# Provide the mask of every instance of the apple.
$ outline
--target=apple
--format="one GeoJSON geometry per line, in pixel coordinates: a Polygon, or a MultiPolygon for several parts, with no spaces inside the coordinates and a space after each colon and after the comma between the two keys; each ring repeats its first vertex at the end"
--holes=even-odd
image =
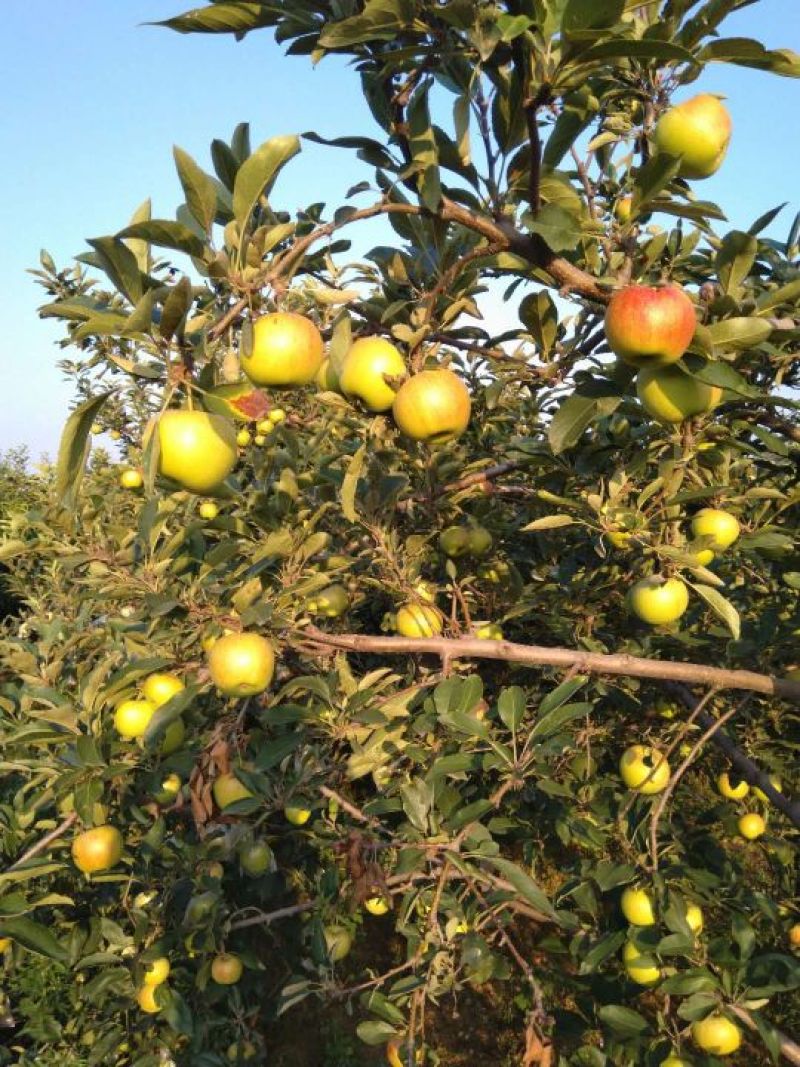
{"type": "Polygon", "coordinates": [[[251,443],[252,439],[251,433],[245,429],[237,431],[236,440],[237,445],[241,448],[245,448],[251,443]]]}
{"type": "Polygon", "coordinates": [[[699,179],[706,178],[715,173],[723,162],[731,138],[732,125],[729,113],[717,96],[710,94],[700,94],[667,110],[658,120],[654,135],[654,141],[657,152],[681,157],[679,175],[684,178],[699,179]]]}
{"type": "Polygon", "coordinates": [[[239,981],[243,972],[243,965],[239,957],[232,953],[220,953],[211,961],[211,977],[219,985],[233,985],[239,981]]]}
{"type": "Polygon", "coordinates": [[[739,800],[747,796],[750,788],[747,782],[742,779],[737,781],[735,786],[732,782],[728,772],[722,772],[717,779],[717,787],[720,794],[725,798],[739,800]]]}
{"type": "Polygon", "coordinates": [[[433,637],[441,633],[443,628],[443,620],[440,612],[430,604],[409,602],[400,607],[396,613],[395,628],[400,635],[410,638],[433,637]]]}
{"type": "Polygon", "coordinates": [[[704,916],[701,908],[696,903],[688,903],[685,916],[687,924],[695,935],[699,934],[702,930],[704,926],[704,916]]]}
{"type": "Polygon", "coordinates": [[[697,564],[706,567],[715,559],[715,553],[710,549],[694,549],[690,552],[697,564]]]}
{"type": "Polygon", "coordinates": [[[270,869],[273,861],[273,855],[270,846],[264,840],[257,840],[244,845],[239,852],[239,858],[242,869],[248,874],[255,877],[262,875],[270,869]]]}
{"type": "Polygon", "coordinates": [[[487,554],[492,547],[493,541],[492,535],[486,528],[477,523],[468,528],[468,549],[470,554],[474,557],[481,557],[487,554]]]}
{"type": "Polygon", "coordinates": [[[338,962],[345,958],[351,950],[353,938],[351,932],[344,926],[331,924],[325,927],[323,933],[327,949],[329,960],[334,963],[338,962]]]}
{"type": "Polygon", "coordinates": [[[661,1067],[691,1067],[688,1061],[681,1058],[674,1054],[670,1054],[666,1059],[661,1062],[661,1067]]]}
{"type": "Polygon", "coordinates": [[[73,841],[71,851],[75,866],[84,873],[90,874],[108,870],[115,866],[121,858],[123,846],[123,840],[119,830],[107,824],[94,827],[77,835],[73,841]]]}
{"type": "Polygon", "coordinates": [[[119,481],[122,488],[132,490],[136,490],[141,488],[143,484],[143,478],[141,472],[136,469],[126,469],[120,474],[119,481]]]}
{"type": "Polygon", "coordinates": [[[147,700],[128,699],[122,702],[115,711],[113,720],[116,731],[126,740],[131,740],[143,736],[156,710],[156,706],[147,700]]]}
{"type": "Polygon", "coordinates": [[[344,359],[340,376],[340,388],[346,396],[359,399],[371,412],[384,412],[393,406],[396,390],[386,379],[402,379],[406,377],[406,366],[403,357],[396,347],[386,340],[378,337],[366,337],[358,340],[350,347],[344,359]]]}
{"type": "Polygon", "coordinates": [[[397,392],[393,401],[392,410],[395,422],[403,434],[414,440],[442,443],[459,437],[468,427],[471,411],[471,401],[468,389],[460,377],[448,368],[438,368],[419,372],[406,380],[397,392]]]}
{"type": "Polygon", "coordinates": [[[460,526],[452,526],[443,530],[439,537],[438,542],[441,551],[446,555],[452,558],[457,558],[470,552],[469,533],[469,528],[460,526]]]}
{"type": "Polygon", "coordinates": [[[147,677],[142,686],[142,691],[145,699],[158,708],[165,704],[185,688],[183,681],[175,673],[161,672],[147,677]]]}
{"type": "Polygon", "coordinates": [[[309,384],[315,379],[324,358],[324,344],[319,329],[309,318],[292,312],[275,312],[258,317],[253,324],[252,351],[248,354],[242,352],[240,356],[242,368],[249,379],[258,385],[277,387],[297,387],[309,384]]]}
{"type": "Polygon", "coordinates": [[[212,501],[202,501],[198,510],[200,517],[206,520],[213,520],[219,515],[219,509],[217,504],[212,501]]]}
{"type": "Polygon", "coordinates": [[[502,629],[499,625],[492,623],[487,623],[476,628],[475,633],[476,637],[483,640],[503,640],[504,636],[502,629]]]}
{"type": "Polygon", "coordinates": [[[629,594],[630,607],[639,618],[651,625],[661,625],[673,622],[682,616],[688,606],[688,591],[684,582],[677,578],[664,579],[658,576],[652,576],[637,581],[631,588],[629,594]]]}
{"type": "Polygon", "coordinates": [[[217,776],[212,787],[212,792],[216,805],[223,811],[232,804],[244,799],[251,798],[254,794],[231,772],[217,776]]]}
{"type": "Polygon", "coordinates": [[[323,361],[315,377],[316,383],[322,391],[340,392],[340,380],[330,359],[326,358],[323,361]]]}
{"type": "Polygon", "coordinates": [[[260,433],[255,435],[254,440],[254,444],[259,447],[262,447],[266,442],[266,435],[260,433]]]}
{"type": "Polygon", "coordinates": [[[642,794],[649,795],[661,792],[666,788],[670,778],[670,766],[665,757],[654,748],[639,743],[627,748],[620,759],[619,770],[624,784],[629,788],[642,794]]]}
{"type": "Polygon", "coordinates": [[[248,1062],[255,1059],[258,1053],[258,1049],[252,1042],[248,1041],[238,1042],[235,1041],[229,1045],[226,1053],[227,1059],[233,1063],[248,1062]]]}
{"type": "Polygon", "coordinates": [[[91,434],[96,435],[100,435],[103,431],[103,427],[98,423],[92,423],[90,429],[91,434]]]}
{"type": "Polygon", "coordinates": [[[121,439],[122,435],[120,431],[115,429],[109,430],[109,436],[112,440],[117,441],[121,439]]]}
{"type": "Polygon", "coordinates": [[[645,366],[638,373],[636,386],[639,399],[646,411],[654,418],[665,423],[677,423],[712,410],[719,404],[723,392],[721,388],[709,385],[692,376],[676,366],[645,366]]]}
{"type": "Polygon", "coordinates": [[[626,362],[637,367],[670,364],[681,358],[691,342],[696,326],[694,305],[688,296],[679,286],[671,285],[658,288],[632,284],[615,292],[608,305],[605,316],[605,331],[607,340],[613,352],[626,362]]]}
{"type": "Polygon", "coordinates": [[[0,937],[0,954],[7,952],[11,947],[12,943],[12,939],[7,937],[0,937]]]}
{"type": "Polygon", "coordinates": [[[155,801],[162,805],[169,804],[173,802],[180,792],[182,784],[180,777],[174,773],[167,776],[161,784],[160,790],[156,791],[153,795],[155,801]]]}
{"type": "Polygon", "coordinates": [[[364,905],[367,912],[372,915],[378,917],[385,915],[390,909],[390,905],[388,900],[385,896],[378,895],[366,899],[364,905]]]}
{"type": "Polygon", "coordinates": [[[740,835],[748,840],[754,840],[763,835],[766,830],[766,821],[760,814],[754,813],[747,813],[740,817],[737,824],[740,835]]]}
{"type": "Polygon", "coordinates": [[[170,963],[167,957],[159,957],[150,963],[144,975],[143,980],[145,985],[154,987],[161,984],[166,981],[171,969],[170,963]]]}
{"type": "Polygon", "coordinates": [[[661,971],[656,957],[648,953],[641,953],[632,942],[626,942],[622,953],[625,970],[629,978],[638,985],[651,986],[659,982],[661,978],[661,971]]]}
{"type": "Polygon", "coordinates": [[[149,984],[145,984],[137,991],[137,1002],[141,1010],[149,1014],[153,1014],[158,1013],[161,1009],[156,1000],[156,993],[157,985],[149,984]]]}
{"type": "Polygon", "coordinates": [[[188,901],[184,916],[184,923],[189,926],[198,926],[211,916],[214,911],[217,899],[215,893],[209,891],[192,897],[188,901]]]}
{"type": "Polygon", "coordinates": [[[740,525],[736,517],[720,509],[706,508],[698,512],[692,520],[691,527],[693,535],[697,538],[704,537],[709,537],[713,539],[709,547],[718,552],[723,551],[731,546],[737,539],[740,533],[740,525]]]}
{"type": "Polygon", "coordinates": [[[606,531],[604,536],[615,548],[621,551],[625,551],[629,549],[631,540],[633,536],[631,532],[618,530],[606,531]]]}
{"type": "Polygon", "coordinates": [[[624,225],[630,221],[632,214],[632,209],[633,199],[632,195],[626,195],[618,198],[614,206],[614,215],[619,222],[624,225]]]}
{"type": "Polygon", "coordinates": [[[311,816],[311,810],[307,808],[297,805],[288,805],[284,807],[284,815],[288,822],[295,826],[303,826],[308,822],[311,816]]]}
{"type": "Polygon", "coordinates": [[[307,608],[310,613],[335,618],[346,612],[350,604],[349,594],[342,584],[332,584],[314,595],[307,603],[307,608]]]}
{"type": "Polygon", "coordinates": [[[183,488],[199,494],[206,494],[217,488],[232,470],[237,460],[236,433],[233,423],[225,417],[205,412],[173,409],[167,411],[158,419],[159,459],[159,470],[162,475],[180,484],[183,488]]]}
{"type": "Polygon", "coordinates": [[[286,411],[279,407],[275,407],[268,413],[268,420],[275,426],[285,421],[287,417],[286,411]]]}
{"type": "MultiPolygon", "coordinates": [[[[768,803],[769,799],[763,791],[759,787],[754,787],[753,792],[755,797],[763,803],[768,803]]],[[[769,780],[773,787],[780,792],[782,788],[781,780],[775,776],[769,776],[769,780]]]]}
{"type": "Polygon", "coordinates": [[[788,937],[791,948],[800,948],[800,922],[798,922],[793,924],[789,930],[788,937]]]}
{"type": "Polygon", "coordinates": [[[260,634],[241,632],[227,635],[218,639],[208,653],[207,662],[212,682],[224,696],[241,698],[256,695],[267,689],[273,677],[275,658],[272,645],[260,634]]]}
{"type": "Polygon", "coordinates": [[[655,924],[656,920],[652,897],[643,888],[627,887],[623,892],[620,902],[622,913],[629,923],[639,926],[650,926],[655,924]]]}
{"type": "Polygon", "coordinates": [[[717,1056],[726,1056],[737,1050],[741,1044],[741,1032],[738,1026],[723,1015],[718,1013],[713,1013],[693,1023],[691,1029],[692,1039],[699,1049],[717,1056]]]}

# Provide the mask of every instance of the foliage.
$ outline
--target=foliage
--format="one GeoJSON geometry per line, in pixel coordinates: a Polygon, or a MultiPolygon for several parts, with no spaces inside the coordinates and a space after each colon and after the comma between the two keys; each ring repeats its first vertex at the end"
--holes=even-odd
{"type": "MultiPolygon", "coordinates": [[[[796,77],[798,57],[722,34],[725,17],[742,3],[425,0],[275,0],[212,3],[166,22],[181,33],[273,30],[291,54],[350,56],[380,132],[335,139],[365,163],[365,179],[341,206],[280,207],[302,139],[280,135],[253,149],[246,123],[211,144],[212,175],[178,147],[174,159],[186,198],[173,219],[152,219],[148,200],[118,233],[98,237],[67,271],[43,254],[37,276],[49,299],[41,314],[63,320],[78,404],[67,422],[52,498],[9,520],[2,550],[26,619],[3,634],[0,703],[4,776],[0,809],[0,936],[10,936],[11,1009],[28,1021],[36,997],[50,1020],[15,1031],[13,1044],[41,1064],[66,1049],[92,1063],[221,1065],[232,1042],[252,1042],[262,1059],[281,1018],[327,1003],[353,1008],[361,1041],[433,1063],[474,1062],[469,1035],[450,1041],[437,1026],[455,999],[481,1005],[470,1024],[479,1029],[498,988],[509,987],[499,1026],[516,1044],[487,1048],[485,1062],[654,1065],[688,1041],[688,1023],[721,1006],[747,1012],[756,1027],[747,1062],[775,1060],[800,976],[786,933],[797,917],[797,831],[790,820],[752,794],[740,804],[721,799],[713,783],[728,765],[673,702],[657,679],[591,674],[580,655],[619,653],[781,675],[797,664],[800,574],[797,545],[798,221],[781,241],[763,236],[781,209],[729,231],[722,210],[677,176],[679,160],[650,154],[649,134],[676,89],[699,79],[708,61],[734,62],[796,77]],[[167,405],[213,406],[217,386],[239,380],[238,355],[252,344],[252,318],[280,306],[317,321],[337,372],[354,337],[377,334],[398,343],[412,372],[444,361],[469,384],[473,416],[464,436],[436,448],[402,439],[389,417],[371,415],[333,390],[246,391],[233,413],[245,423],[285,409],[263,445],[243,445],[237,468],[215,494],[219,515],[201,519],[197,498],[160,478],[154,420],[167,405]],[[611,289],[629,282],[677,282],[693,295],[701,318],[683,369],[726,391],[717,411],[669,428],[652,421],[636,399],[632,370],[609,356],[601,320],[611,289]],[[433,585],[449,638],[465,638],[492,622],[514,643],[574,649],[573,667],[520,665],[498,644],[496,656],[388,655],[372,643],[403,602],[421,602],[420,580],[433,585]],[[212,691],[204,661],[211,641],[227,630],[266,633],[279,651],[275,682],[265,695],[228,702],[212,691]],[[622,751],[640,741],[689,762],[668,804],[624,789],[617,770],[622,751]],[[118,738],[113,709],[157,670],[177,671],[187,682],[138,744],[118,738]],[[675,626],[647,628],[628,612],[624,593],[639,577],[678,574],[691,586],[690,608],[675,626]],[[110,821],[124,832],[124,861],[109,872],[84,878],[68,858],[75,817],[83,827],[110,821]],[[737,514],[744,534],[709,566],[697,563],[689,520],[707,505],[737,514]],[[83,476],[93,423],[120,433],[127,464],[145,471],[142,494],[119,488],[119,469],[100,454],[83,476]],[[643,882],[656,898],[659,925],[629,929],[618,907],[622,889],[643,882]],[[134,999],[150,960],[165,954],[173,967],[156,1015],[140,1013],[134,999]],[[652,990],[633,985],[619,959],[625,939],[656,956],[662,977],[652,990]],[[342,229],[385,215],[387,242],[351,263],[342,229]],[[444,555],[438,535],[458,523],[491,532],[487,554],[444,555]],[[479,319],[486,285],[502,286],[509,320],[496,336],[479,319]],[[246,964],[242,983],[225,988],[210,981],[211,958],[234,950],[246,964]],[[308,604],[332,583],[346,586],[349,610],[320,622],[308,604]],[[253,839],[267,839],[274,861],[258,878],[242,873],[239,853],[253,839]],[[253,795],[219,811],[210,787],[232,769],[253,795]],[[735,831],[742,809],[770,812],[766,836],[746,844],[735,831]],[[355,935],[352,955],[332,963],[324,934],[334,924],[355,935]],[[165,756],[163,730],[181,716],[186,742],[165,756]],[[706,928],[695,938],[685,922],[687,902],[702,904],[706,928]],[[375,918],[361,905],[376,895],[391,900],[390,915],[375,918]],[[184,783],[175,802],[157,799],[169,773],[184,783]],[[285,820],[287,805],[311,809],[303,827],[285,820]],[[11,863],[53,831],[52,840],[17,867],[11,863]],[[629,222],[615,209],[632,196],[629,222]]],[[[705,711],[728,722],[739,746],[796,796],[796,703],[711,690],[705,711]]]]}

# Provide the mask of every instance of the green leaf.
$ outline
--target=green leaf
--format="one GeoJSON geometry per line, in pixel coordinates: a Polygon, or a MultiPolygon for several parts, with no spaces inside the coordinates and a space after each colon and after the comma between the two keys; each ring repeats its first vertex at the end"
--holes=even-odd
{"type": "MultiPolygon", "coordinates": [[[[140,300],[144,290],[144,279],[135,254],[118,236],[114,237],[102,237],[88,240],[88,244],[95,249],[95,260],[108,276],[114,286],[134,305],[140,300]]],[[[138,222],[135,226],[148,224],[138,222]]]]}
{"type": "Polygon", "coordinates": [[[182,33],[233,33],[240,35],[256,28],[274,25],[277,17],[260,2],[247,3],[242,0],[234,0],[231,2],[215,3],[212,7],[194,8],[180,15],[152,24],[166,27],[182,33]]]}
{"type": "Polygon", "coordinates": [[[400,792],[405,813],[414,827],[421,832],[428,832],[428,817],[433,801],[433,790],[430,784],[420,777],[401,786],[400,792]]]}
{"type": "Polygon", "coordinates": [[[540,703],[538,710],[538,715],[540,719],[566,702],[588,682],[588,676],[579,675],[561,683],[551,692],[544,697],[540,703]]]}
{"type": "MultiPolygon", "coordinates": [[[[131,238],[125,241],[125,244],[135,256],[139,269],[143,274],[148,274],[151,268],[151,260],[149,244],[144,240],[131,238]]],[[[151,220],[152,215],[152,208],[151,201],[148,197],[137,209],[132,216],[129,225],[151,220]]]]}
{"type": "Polygon", "coordinates": [[[33,953],[64,963],[68,957],[68,953],[65,947],[54,935],[49,928],[26,917],[10,918],[0,918],[0,937],[9,937],[33,953]]]}
{"type": "Polygon", "coordinates": [[[747,38],[723,38],[712,41],[701,50],[697,57],[700,62],[720,61],[771,72],[780,75],[792,77],[800,77],[800,55],[789,49],[768,50],[758,41],[747,38]]]}
{"type": "Polygon", "coordinates": [[[190,212],[202,227],[206,233],[210,233],[217,209],[217,187],[213,179],[202,170],[191,156],[179,147],[175,145],[173,152],[176,166],[190,212]]]}
{"type": "Polygon", "coordinates": [[[181,325],[184,321],[193,302],[192,286],[188,277],[184,276],[175,286],[171,287],[163,304],[162,312],[158,327],[158,331],[166,343],[170,342],[175,333],[183,333],[181,325]]]}
{"type": "Polygon", "coordinates": [[[638,170],[634,184],[632,209],[634,213],[638,212],[644,204],[653,199],[678,173],[681,161],[679,157],[658,153],[649,159],[645,165],[638,170]]]}
{"type": "Polygon", "coordinates": [[[757,317],[735,317],[713,323],[707,327],[708,336],[715,348],[723,351],[730,350],[744,350],[755,346],[767,339],[772,331],[771,324],[757,317]]]}
{"type": "Polygon", "coordinates": [[[776,289],[770,290],[762,294],[757,302],[758,312],[762,313],[770,311],[785,303],[794,306],[800,296],[800,277],[776,289]]]}
{"type": "Polygon", "coordinates": [[[580,53],[575,62],[582,65],[591,61],[618,58],[630,58],[668,62],[688,63],[696,66],[697,61],[691,52],[680,46],[653,38],[638,40],[618,38],[599,43],[580,53]]]}
{"type": "Polygon", "coordinates": [[[736,641],[740,636],[740,620],[738,612],[732,604],[714,588],[707,585],[690,583],[692,587],[727,627],[736,641]]]}
{"type": "Polygon", "coordinates": [[[428,103],[428,85],[419,86],[412,98],[407,109],[407,121],[409,133],[408,141],[414,166],[418,173],[417,185],[422,203],[431,211],[436,211],[441,201],[442,193],[439,171],[439,161],[437,144],[431,122],[428,103]]]}
{"type": "Polygon", "coordinates": [[[717,386],[740,395],[751,398],[761,397],[763,394],[761,390],[749,384],[730,364],[719,361],[706,361],[702,367],[690,370],[691,376],[707,384],[717,386]]]}
{"type": "Polygon", "coordinates": [[[499,857],[492,857],[489,862],[496,867],[504,878],[510,882],[523,899],[540,912],[547,915],[557,923],[561,925],[556,912],[546,894],[532,879],[526,872],[513,862],[499,857]]]}
{"type": "Polygon", "coordinates": [[[297,135],[284,135],[272,138],[264,143],[241,165],[236,174],[233,190],[233,207],[235,218],[243,231],[261,196],[268,197],[280,171],[300,150],[300,141],[297,135]]]}
{"type": "Polygon", "coordinates": [[[358,517],[355,507],[355,501],[358,481],[361,474],[366,456],[366,444],[362,444],[351,459],[347,471],[343,479],[340,494],[341,498],[342,512],[347,520],[354,523],[358,521],[358,517]]]}
{"type": "Polygon", "coordinates": [[[575,445],[592,422],[599,418],[613,413],[622,401],[620,396],[590,396],[574,393],[563,401],[552,420],[548,432],[548,439],[552,450],[556,455],[575,445]]]}
{"type": "Polygon", "coordinates": [[[530,735],[531,739],[542,740],[555,734],[567,723],[575,719],[584,717],[593,710],[593,704],[586,702],[578,702],[565,704],[539,717],[530,735]]]}
{"type": "Polygon", "coordinates": [[[407,25],[413,20],[415,5],[412,0],[366,0],[362,13],[339,21],[327,21],[319,37],[319,44],[322,48],[331,49],[347,48],[353,45],[374,40],[391,40],[407,25]]]}
{"type": "Polygon", "coordinates": [[[561,23],[562,32],[567,35],[589,29],[610,27],[620,20],[625,8],[625,0],[567,0],[562,16],[561,23]]]}
{"type": "Polygon", "coordinates": [[[575,250],[583,233],[579,218],[575,215],[557,203],[547,203],[542,206],[535,216],[527,212],[522,221],[534,233],[539,234],[553,251],[575,250]]]}
{"type": "Polygon", "coordinates": [[[398,1031],[397,1027],[384,1020],[368,1020],[358,1024],[356,1032],[360,1040],[371,1047],[387,1043],[390,1039],[402,1036],[402,1031],[398,1031]]]}
{"type": "Polygon", "coordinates": [[[723,239],[715,258],[715,268],[724,292],[735,297],[742,283],[749,275],[757,254],[758,244],[756,237],[740,231],[730,231],[723,239]]]}
{"type": "Polygon", "coordinates": [[[501,720],[509,731],[516,731],[523,719],[526,708],[526,697],[525,692],[520,686],[510,686],[502,689],[498,699],[498,712],[501,720]]]}
{"type": "Polygon", "coordinates": [[[623,1037],[632,1037],[642,1035],[649,1030],[650,1024],[642,1015],[631,1009],[621,1005],[604,1005],[597,1010],[597,1016],[603,1024],[616,1033],[623,1037]]]}
{"type": "Polygon", "coordinates": [[[194,700],[199,692],[199,687],[190,684],[157,709],[149,721],[142,740],[146,748],[153,749],[162,739],[169,725],[178,719],[194,700]]]}
{"type": "Polygon", "coordinates": [[[186,226],[179,222],[171,220],[160,220],[156,219],[132,224],[121,231],[117,236],[121,238],[133,237],[142,239],[160,247],[168,248],[183,252],[195,258],[202,258],[208,247],[204,241],[186,226]]]}
{"type": "Polygon", "coordinates": [[[106,392],[86,401],[73,411],[67,420],[62,433],[56,465],[55,490],[57,498],[62,506],[70,509],[74,507],[82,478],[89,447],[90,429],[98,413],[112,393],[106,392]]]}
{"type": "Polygon", "coordinates": [[[554,529],[563,527],[574,524],[576,520],[571,516],[559,514],[544,517],[527,524],[521,528],[521,532],[528,532],[554,529]]]}

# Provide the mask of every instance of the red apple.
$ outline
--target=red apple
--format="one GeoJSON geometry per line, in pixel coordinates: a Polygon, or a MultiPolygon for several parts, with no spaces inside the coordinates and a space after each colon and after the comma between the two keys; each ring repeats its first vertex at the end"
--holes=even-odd
{"type": "Polygon", "coordinates": [[[679,286],[654,287],[634,285],[617,291],[612,297],[605,314],[605,332],[609,344],[614,353],[626,362],[637,367],[671,364],[680,359],[690,344],[696,327],[694,304],[679,286]]]}

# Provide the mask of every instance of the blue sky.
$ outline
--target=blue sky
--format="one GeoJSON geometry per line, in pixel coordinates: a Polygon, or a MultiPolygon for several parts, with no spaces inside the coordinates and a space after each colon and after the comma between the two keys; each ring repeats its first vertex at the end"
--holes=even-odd
{"type": "MultiPolygon", "coordinates": [[[[36,316],[41,293],[25,269],[37,265],[39,249],[46,246],[61,267],[85,248],[85,238],[118,231],[141,201],[151,195],[156,216],[171,217],[182,198],[172,162],[172,144],[178,143],[206,167],[211,138],[230,134],[237,121],[250,120],[254,145],[276,134],[314,129],[327,136],[355,133],[374,134],[376,128],[359,94],[357,77],[339,60],[329,58],[313,70],[305,57],[285,57],[265,30],[236,45],[231,37],[186,37],[142,24],[186,10],[192,0],[2,0],[6,101],[0,121],[4,160],[0,173],[0,222],[2,229],[0,312],[4,326],[0,343],[0,395],[4,397],[0,450],[25,442],[35,454],[55,451],[72,392],[57,370],[59,327],[36,316]]],[[[734,119],[734,138],[724,168],[702,185],[702,196],[720,202],[733,225],[746,226],[767,208],[789,201],[771,232],[783,237],[798,208],[800,82],[717,63],[691,89],[725,94],[734,119]]],[[[346,151],[306,145],[278,185],[278,199],[288,208],[320,200],[340,204],[347,187],[371,175],[346,151]]],[[[754,36],[772,47],[800,48],[800,0],[762,0],[729,19],[724,35],[754,36]]]]}

